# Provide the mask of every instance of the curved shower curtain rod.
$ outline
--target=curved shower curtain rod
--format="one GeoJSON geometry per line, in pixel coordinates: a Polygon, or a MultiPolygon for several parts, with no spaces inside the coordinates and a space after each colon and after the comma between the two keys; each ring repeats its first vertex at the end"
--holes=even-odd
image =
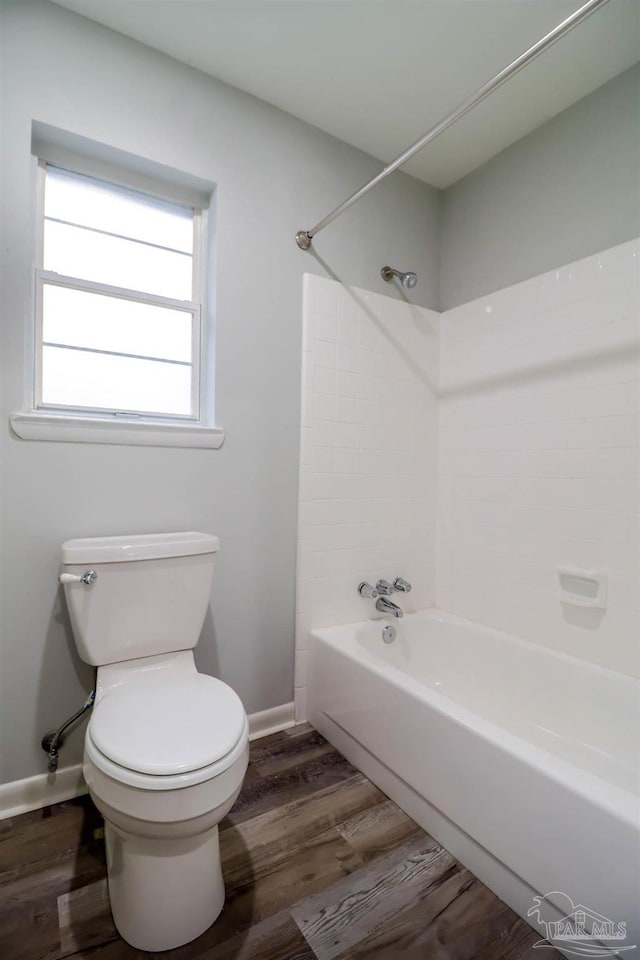
{"type": "Polygon", "coordinates": [[[468,98],[460,103],[456,108],[374,177],[309,230],[302,230],[297,233],[295,239],[300,249],[307,250],[311,247],[313,237],[352,205],[460,119],[506,81],[609,0],[589,0],[481,87],[468,98]]]}

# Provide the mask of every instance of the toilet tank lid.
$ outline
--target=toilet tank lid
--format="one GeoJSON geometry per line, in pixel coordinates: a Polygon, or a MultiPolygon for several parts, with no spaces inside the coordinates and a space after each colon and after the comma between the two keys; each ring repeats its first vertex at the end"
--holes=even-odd
{"type": "Polygon", "coordinates": [[[109,563],[168,558],[213,553],[219,549],[219,539],[215,535],[192,531],[185,532],[74,539],[65,542],[62,546],[62,559],[65,564],[109,563]]]}

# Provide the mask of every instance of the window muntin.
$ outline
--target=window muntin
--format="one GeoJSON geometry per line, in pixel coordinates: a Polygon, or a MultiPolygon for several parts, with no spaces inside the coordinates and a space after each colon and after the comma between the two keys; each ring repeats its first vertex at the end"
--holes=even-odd
{"type": "Polygon", "coordinates": [[[129,238],[193,254],[192,208],[148,195],[64,170],[47,164],[47,173],[45,217],[121,236],[123,223],[127,226],[126,234],[129,238]]]}
{"type": "Polygon", "coordinates": [[[192,256],[120,237],[96,233],[84,228],[45,220],[44,241],[45,269],[56,273],[93,281],[101,284],[149,293],[178,300],[191,300],[193,284],[192,256]]]}
{"type": "Polygon", "coordinates": [[[67,345],[81,349],[142,356],[151,359],[172,361],[178,363],[190,363],[192,346],[192,315],[190,311],[149,304],[135,300],[117,299],[117,313],[112,308],[114,298],[100,293],[51,284],[43,284],[43,341],[52,345],[67,345]]]}
{"type": "Polygon", "coordinates": [[[109,411],[137,411],[150,414],[171,410],[175,414],[189,415],[191,402],[191,380],[189,368],[184,365],[165,364],[139,358],[108,355],[63,348],[43,346],[43,364],[48,372],[43,385],[43,406],[60,406],[109,411]]]}
{"type": "Polygon", "coordinates": [[[42,266],[37,272],[38,290],[36,380],[36,407],[104,415],[128,414],[167,419],[199,420],[201,314],[199,241],[201,211],[46,164],[44,170],[43,250],[42,266]]]}

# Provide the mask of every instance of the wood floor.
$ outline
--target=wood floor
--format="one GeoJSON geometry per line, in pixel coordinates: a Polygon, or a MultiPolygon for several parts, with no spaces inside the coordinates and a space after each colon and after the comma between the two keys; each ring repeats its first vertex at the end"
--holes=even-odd
{"type": "Polygon", "coordinates": [[[220,919],[197,940],[171,952],[148,954],[133,949],[118,937],[109,913],[101,819],[88,796],[0,822],[0,959],[5,960],[58,960],[63,957],[120,960],[149,957],[177,960],[562,960],[553,949],[532,950],[538,937],[532,930],[317,734],[306,726],[254,742],[245,786],[231,814],[221,825],[220,842],[228,898],[220,919]]]}

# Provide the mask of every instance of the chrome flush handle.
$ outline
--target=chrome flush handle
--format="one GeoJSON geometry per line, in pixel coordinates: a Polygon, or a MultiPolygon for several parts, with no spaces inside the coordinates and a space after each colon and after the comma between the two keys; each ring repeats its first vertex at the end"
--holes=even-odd
{"type": "Polygon", "coordinates": [[[59,577],[59,582],[63,584],[76,582],[80,582],[87,586],[90,586],[94,584],[98,578],[97,571],[90,569],[85,571],[83,575],[77,575],[66,573],[61,574],[59,577]]]}

